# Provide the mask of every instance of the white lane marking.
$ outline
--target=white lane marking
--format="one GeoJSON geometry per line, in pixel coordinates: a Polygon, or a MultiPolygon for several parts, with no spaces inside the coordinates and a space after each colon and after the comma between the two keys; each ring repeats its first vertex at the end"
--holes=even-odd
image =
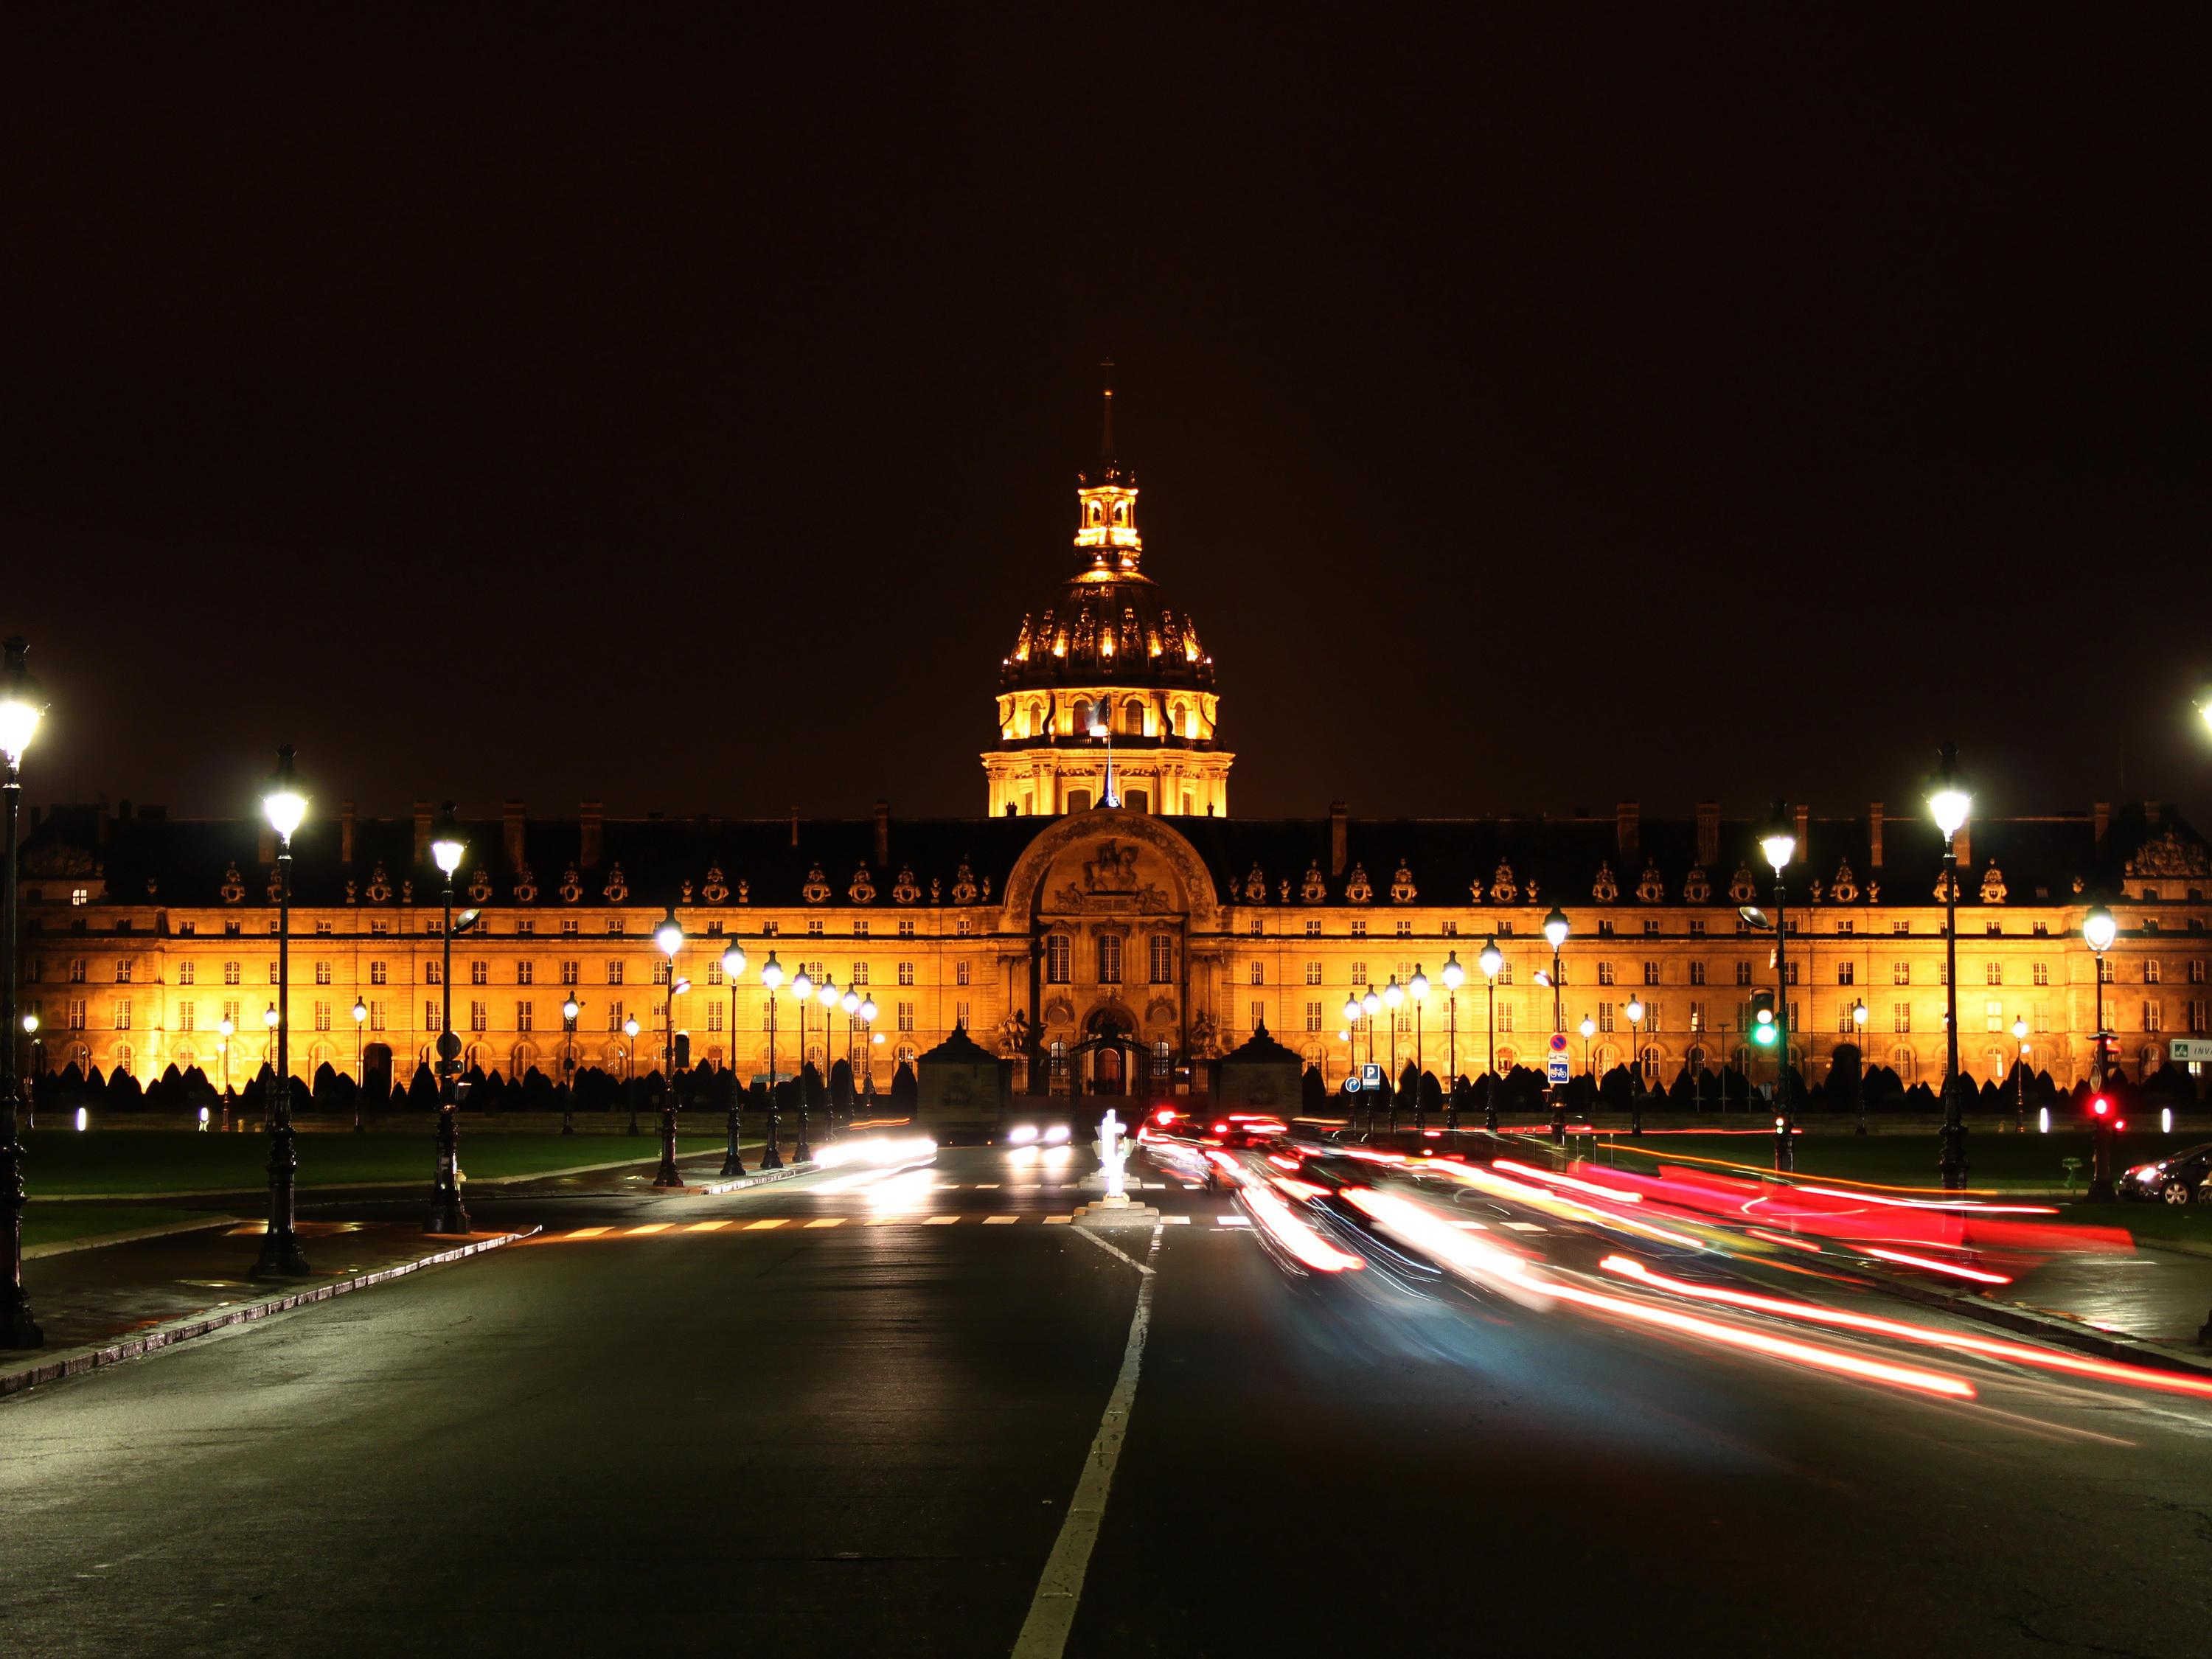
{"type": "Polygon", "coordinates": [[[1526,1232],[1542,1232],[1547,1230],[1540,1224],[1516,1221],[1507,1221],[1502,1224],[1511,1230],[1526,1232]]]}
{"type": "MultiPolygon", "coordinates": [[[[1123,1261],[1147,1277],[1153,1273],[1154,1269],[1145,1263],[1139,1262],[1116,1246],[1109,1243],[1091,1229],[1077,1227],[1075,1234],[1123,1261]]],[[[1154,1232],[1154,1248],[1157,1248],[1158,1231],[1156,1226],[1154,1232]]]]}
{"type": "MultiPolygon", "coordinates": [[[[1092,1232],[1078,1228],[1077,1232],[1137,1267],[1141,1275],[1121,1369],[1063,1524],[1049,1555],[1027,1617],[1012,1651],[1012,1659],[1060,1659],[1071,1632],[1088,1565],[1102,1525],[1104,1508],[1127,1431],[1149,1328],[1152,1298],[1158,1275],[1152,1266],[1138,1262],[1092,1232]]],[[[1148,1262],[1159,1249],[1164,1227],[1154,1224],[1147,1253],[1148,1262]]]]}
{"type": "Polygon", "coordinates": [[[1248,1227],[1252,1224],[1249,1218],[1241,1214],[1223,1214],[1216,1218],[1217,1224],[1222,1227],[1248,1227]]]}

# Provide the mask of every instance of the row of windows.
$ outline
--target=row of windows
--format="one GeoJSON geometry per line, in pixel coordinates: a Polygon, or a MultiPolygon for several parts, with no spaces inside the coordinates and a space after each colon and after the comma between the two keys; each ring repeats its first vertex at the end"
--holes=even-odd
{"type": "MultiPolygon", "coordinates": [[[[1123,939],[1117,934],[1102,933],[1094,940],[1097,982],[1103,984],[1123,983],[1123,939]]],[[[1072,936],[1056,932],[1045,937],[1043,955],[1046,982],[1064,985],[1072,981],[1072,936]]],[[[1174,940],[1165,934],[1152,934],[1146,939],[1146,957],[1149,979],[1154,985],[1174,982],[1174,940]]]]}

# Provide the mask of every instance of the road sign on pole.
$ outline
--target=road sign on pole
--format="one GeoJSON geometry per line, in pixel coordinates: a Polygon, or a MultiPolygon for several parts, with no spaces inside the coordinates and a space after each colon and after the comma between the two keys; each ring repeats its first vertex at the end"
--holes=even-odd
{"type": "Polygon", "coordinates": [[[1570,1064],[1567,1055],[1562,1052],[1553,1052],[1547,1056],[1547,1084],[1554,1086],[1565,1085],[1570,1080],[1570,1064]]]}
{"type": "Polygon", "coordinates": [[[2169,1046],[2171,1060],[2178,1063],[2212,1062],[2212,1039],[2178,1037],[2171,1040],[2169,1046]]]}
{"type": "Polygon", "coordinates": [[[1555,1055],[1565,1055],[1568,1049],[1568,1040],[1565,1033],[1555,1033],[1551,1036],[1548,1043],[1549,1052],[1555,1055]]]}

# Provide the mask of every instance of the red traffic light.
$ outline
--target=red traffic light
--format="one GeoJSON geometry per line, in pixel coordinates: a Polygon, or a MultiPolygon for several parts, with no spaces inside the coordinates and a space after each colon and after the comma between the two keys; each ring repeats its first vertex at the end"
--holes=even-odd
{"type": "Polygon", "coordinates": [[[2099,1117],[2107,1116],[2111,1110],[2111,1101],[2106,1097],[2100,1095],[2093,1098],[2090,1103],[2093,1113],[2099,1117]]]}

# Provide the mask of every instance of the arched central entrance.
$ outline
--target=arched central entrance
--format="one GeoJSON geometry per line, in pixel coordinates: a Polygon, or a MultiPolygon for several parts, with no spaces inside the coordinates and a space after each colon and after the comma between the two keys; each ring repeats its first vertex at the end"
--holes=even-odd
{"type": "Polygon", "coordinates": [[[1127,1093],[1132,1051],[1134,1046],[1133,1025],[1124,1012],[1112,1006],[1095,1009],[1085,1022],[1085,1038],[1077,1045],[1078,1052],[1088,1054],[1091,1093],[1119,1096],[1127,1093]]]}

